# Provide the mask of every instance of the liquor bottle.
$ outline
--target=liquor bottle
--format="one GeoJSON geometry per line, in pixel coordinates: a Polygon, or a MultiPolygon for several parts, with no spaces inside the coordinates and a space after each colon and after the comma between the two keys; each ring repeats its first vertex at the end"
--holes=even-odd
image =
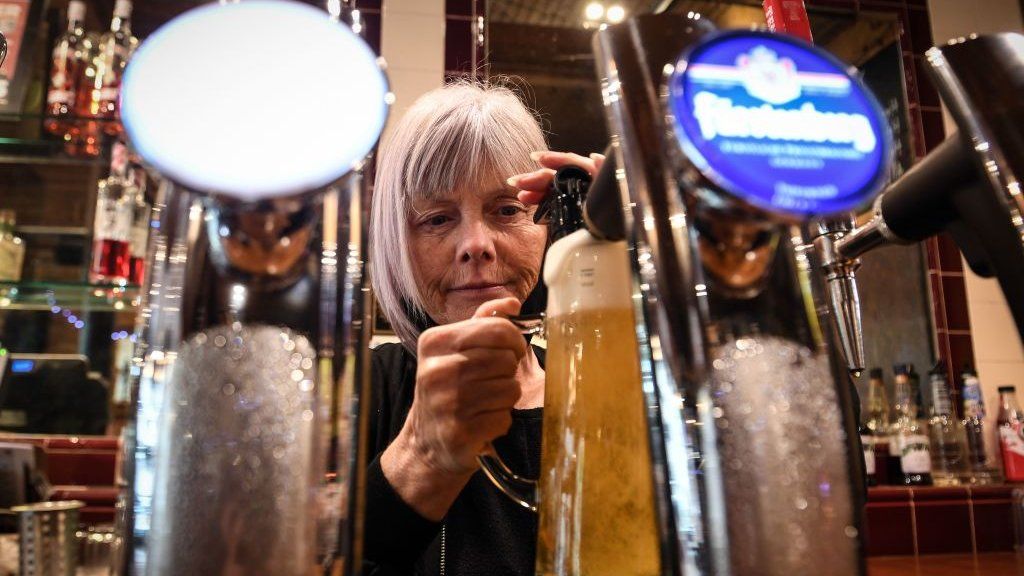
{"type": "Polygon", "coordinates": [[[865,469],[866,482],[868,486],[874,486],[878,485],[874,445],[875,445],[875,440],[866,422],[859,426],[859,432],[861,440],[865,469]]]}
{"type": "Polygon", "coordinates": [[[959,485],[966,471],[967,450],[966,439],[962,425],[953,412],[946,372],[941,359],[929,373],[929,381],[932,398],[932,406],[930,411],[929,430],[932,464],[932,477],[935,485],[944,486],[959,485]]]}
{"type": "Polygon", "coordinates": [[[68,5],[67,14],[67,30],[58,39],[52,52],[52,62],[46,99],[47,103],[45,127],[48,132],[71,139],[69,132],[72,126],[68,119],[75,111],[75,100],[88,56],[89,49],[83,24],[86,10],[85,2],[81,0],[71,0],[68,5]]]}
{"type": "Polygon", "coordinates": [[[129,240],[131,229],[134,201],[134,187],[127,177],[127,152],[124,143],[116,142],[112,149],[112,159],[110,173],[107,178],[99,182],[97,196],[93,235],[93,254],[90,269],[90,280],[95,283],[125,284],[130,276],[130,260],[131,256],[129,240]]]}
{"type": "Polygon", "coordinates": [[[86,72],[86,76],[79,90],[76,105],[79,115],[89,119],[83,126],[84,152],[88,155],[97,155],[101,146],[103,133],[116,136],[121,130],[119,122],[119,93],[125,67],[132,52],[139,41],[131,34],[130,23],[132,8],[131,0],[117,0],[109,31],[105,32],[98,40],[95,56],[86,72]]]}
{"type": "Polygon", "coordinates": [[[924,401],[924,398],[920,375],[916,371],[915,367],[913,363],[906,363],[905,368],[909,382],[913,400],[916,407],[916,418],[920,421],[924,421],[927,419],[924,401]]]}
{"type": "Polygon", "coordinates": [[[867,430],[867,440],[861,432],[866,451],[870,445],[872,461],[868,467],[876,469],[875,480],[879,483],[883,483],[888,480],[887,468],[891,421],[888,401],[881,368],[872,368],[869,373],[870,378],[867,399],[866,419],[864,425],[867,430]],[[877,466],[876,460],[882,463],[882,467],[877,466]]]}
{"type": "Polygon", "coordinates": [[[0,281],[17,282],[21,280],[26,247],[21,238],[17,237],[14,233],[16,218],[14,211],[10,210],[0,210],[0,281]]]}
{"type": "Polygon", "coordinates": [[[963,410],[964,418],[962,423],[965,430],[966,441],[969,452],[969,468],[970,482],[974,484],[989,484],[999,482],[999,472],[989,463],[986,447],[984,429],[985,412],[983,398],[979,380],[972,367],[968,363],[962,371],[963,389],[963,410]]]}
{"type": "Polygon", "coordinates": [[[894,395],[895,399],[895,420],[893,430],[894,441],[890,443],[890,450],[899,458],[901,485],[932,485],[931,460],[928,435],[926,430],[927,424],[917,418],[918,407],[911,389],[910,374],[911,367],[907,365],[898,365],[894,367],[895,375],[894,395]]]}
{"type": "Polygon", "coordinates": [[[130,263],[129,282],[133,284],[142,285],[145,273],[146,252],[149,235],[151,206],[145,201],[146,177],[142,168],[133,168],[131,181],[133,192],[131,201],[132,221],[129,239],[130,251],[130,263]]]}
{"type": "Polygon", "coordinates": [[[1014,482],[1024,481],[1024,430],[1024,416],[1016,399],[1014,386],[1003,386],[998,388],[1000,399],[1000,408],[997,421],[999,431],[1000,451],[1003,460],[1004,476],[1007,481],[1014,482]]]}

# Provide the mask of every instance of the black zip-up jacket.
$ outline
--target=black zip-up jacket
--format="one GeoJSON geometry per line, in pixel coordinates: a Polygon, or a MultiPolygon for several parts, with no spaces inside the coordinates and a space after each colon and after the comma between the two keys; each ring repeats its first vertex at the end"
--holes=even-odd
{"type": "MultiPolygon", "coordinates": [[[[373,391],[369,435],[371,461],[368,468],[364,558],[368,576],[419,575],[441,575],[443,538],[445,576],[491,575],[496,576],[533,576],[538,517],[505,496],[479,471],[470,479],[440,524],[423,518],[402,500],[387,481],[380,467],[380,455],[400,432],[413,402],[416,370],[416,359],[401,344],[384,344],[372,351],[372,381],[373,391]]],[[[513,421],[509,434],[494,441],[494,447],[510,467],[520,475],[535,478],[539,475],[542,409],[513,410],[513,421]]],[[[543,366],[544,350],[535,347],[534,351],[543,366]]]]}

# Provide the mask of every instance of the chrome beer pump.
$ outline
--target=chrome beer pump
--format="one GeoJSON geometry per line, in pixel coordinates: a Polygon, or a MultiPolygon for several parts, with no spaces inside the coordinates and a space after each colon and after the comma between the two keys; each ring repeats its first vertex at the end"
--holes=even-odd
{"type": "Polygon", "coordinates": [[[851,455],[848,440],[856,435],[848,376],[832,352],[840,348],[833,331],[823,329],[816,313],[812,284],[813,273],[800,228],[868,203],[883,187],[890,159],[891,139],[878,103],[847,67],[825,52],[794,38],[759,32],[717,32],[703,21],[672,15],[641,16],[598,32],[594,44],[611,141],[609,158],[591,188],[585,209],[590,230],[606,238],[630,240],[638,336],[650,431],[665,573],[730,575],[863,574],[860,509],[853,501],[860,490],[859,455],[851,455]]]}
{"type": "MultiPolygon", "coordinates": [[[[858,256],[881,246],[917,242],[945,231],[951,234],[973,271],[981,276],[997,278],[1022,339],[1024,335],[1024,195],[1021,191],[1021,178],[1024,174],[1024,101],[1020,96],[1024,87],[1024,36],[1016,32],[957,39],[929,50],[926,55],[930,75],[959,130],[884,191],[875,201],[873,218],[860,228],[846,230],[830,239],[826,259],[839,268],[855,267],[858,256]]],[[[853,338],[861,339],[859,312],[841,316],[853,338]]]]}
{"type": "Polygon", "coordinates": [[[122,115],[129,141],[152,170],[165,179],[158,198],[133,371],[135,420],[126,430],[122,478],[126,495],[119,504],[117,574],[354,574],[361,562],[361,475],[365,447],[358,432],[368,385],[368,341],[371,326],[364,263],[368,187],[361,171],[382,130],[390,97],[380,62],[359,37],[312,6],[278,0],[199,6],[167,23],[140,46],[127,70],[122,89],[122,115]]]}

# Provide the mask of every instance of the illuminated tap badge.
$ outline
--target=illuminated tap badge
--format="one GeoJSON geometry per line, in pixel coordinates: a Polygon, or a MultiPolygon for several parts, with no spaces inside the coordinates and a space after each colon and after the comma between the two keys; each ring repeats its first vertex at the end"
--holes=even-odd
{"type": "Polygon", "coordinates": [[[764,209],[799,215],[826,214],[852,209],[869,201],[885,182],[890,154],[890,138],[887,123],[874,97],[859,80],[849,75],[842,63],[824,51],[790,37],[760,32],[727,32],[695,46],[681,58],[669,80],[669,106],[676,134],[683,150],[706,177],[726,191],[764,209]]]}

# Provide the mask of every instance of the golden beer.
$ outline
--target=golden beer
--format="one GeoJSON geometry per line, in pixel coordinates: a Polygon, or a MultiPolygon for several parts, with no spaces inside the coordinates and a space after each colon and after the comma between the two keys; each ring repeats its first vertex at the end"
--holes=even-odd
{"type": "Polygon", "coordinates": [[[654,576],[661,573],[654,504],[652,468],[632,309],[625,307],[614,309],[590,309],[574,306],[572,310],[547,318],[548,341],[539,505],[537,575],[620,576],[654,576]]]}

